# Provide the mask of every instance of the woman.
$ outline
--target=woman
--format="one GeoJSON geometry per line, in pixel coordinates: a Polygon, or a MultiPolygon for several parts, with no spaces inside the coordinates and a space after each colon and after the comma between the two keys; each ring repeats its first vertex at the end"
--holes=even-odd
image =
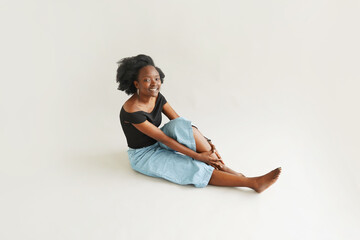
{"type": "Polygon", "coordinates": [[[131,165],[134,170],[149,176],[162,178],[178,184],[192,184],[198,187],[204,187],[208,185],[242,187],[248,187],[259,193],[263,191],[275,182],[281,171],[280,167],[262,176],[248,178],[225,165],[212,142],[203,136],[196,127],[191,125],[190,121],[178,115],[160,92],[161,85],[165,76],[161,69],[156,67],[152,59],[148,56],[141,54],[137,56],[125,58],[118,62],[119,66],[117,70],[117,81],[119,85],[118,89],[124,91],[131,96],[124,104],[120,112],[120,121],[129,146],[128,154],[131,165]],[[162,113],[171,120],[160,129],[162,113]]]}

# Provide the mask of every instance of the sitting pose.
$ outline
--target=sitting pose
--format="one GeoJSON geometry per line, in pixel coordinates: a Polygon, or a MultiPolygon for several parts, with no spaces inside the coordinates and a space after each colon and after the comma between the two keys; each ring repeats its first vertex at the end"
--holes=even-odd
{"type": "Polygon", "coordinates": [[[242,187],[248,187],[259,193],[263,191],[275,182],[281,171],[280,167],[262,176],[256,177],[247,177],[231,169],[225,165],[215,147],[210,140],[203,136],[197,128],[188,120],[178,115],[160,92],[165,75],[160,68],[156,67],[152,59],[148,56],[141,54],[133,57],[123,58],[118,64],[116,80],[119,84],[118,89],[124,91],[131,96],[123,105],[120,112],[120,121],[129,147],[128,154],[131,165],[134,170],[149,176],[162,178],[181,185],[192,184],[196,187],[204,187],[208,185],[242,187]],[[159,129],[162,120],[162,113],[171,120],[159,129]]]}

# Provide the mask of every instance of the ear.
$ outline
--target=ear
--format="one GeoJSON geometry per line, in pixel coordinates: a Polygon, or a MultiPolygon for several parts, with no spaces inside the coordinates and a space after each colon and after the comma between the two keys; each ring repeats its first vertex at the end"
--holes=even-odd
{"type": "Polygon", "coordinates": [[[139,88],[139,82],[136,80],[133,82],[136,88],[139,88]]]}

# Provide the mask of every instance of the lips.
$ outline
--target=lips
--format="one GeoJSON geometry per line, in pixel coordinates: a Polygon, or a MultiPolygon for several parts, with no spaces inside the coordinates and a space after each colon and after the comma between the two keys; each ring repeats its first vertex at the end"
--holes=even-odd
{"type": "Polygon", "coordinates": [[[155,92],[159,90],[159,88],[150,88],[149,90],[153,92],[155,92]]]}

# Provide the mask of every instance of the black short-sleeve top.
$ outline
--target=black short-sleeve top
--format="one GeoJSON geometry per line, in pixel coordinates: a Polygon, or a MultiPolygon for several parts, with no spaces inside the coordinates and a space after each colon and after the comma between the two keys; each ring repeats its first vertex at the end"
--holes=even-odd
{"type": "Polygon", "coordinates": [[[164,96],[160,92],[156,100],[154,109],[150,113],[142,111],[138,111],[131,113],[126,112],[122,106],[120,113],[120,121],[122,128],[127,140],[128,146],[129,147],[134,149],[146,147],[151,145],[157,142],[156,140],[148,136],[137,129],[131,123],[137,124],[141,123],[147,120],[153,124],[157,127],[159,127],[161,123],[162,119],[162,110],[164,105],[167,102],[164,96]]]}

